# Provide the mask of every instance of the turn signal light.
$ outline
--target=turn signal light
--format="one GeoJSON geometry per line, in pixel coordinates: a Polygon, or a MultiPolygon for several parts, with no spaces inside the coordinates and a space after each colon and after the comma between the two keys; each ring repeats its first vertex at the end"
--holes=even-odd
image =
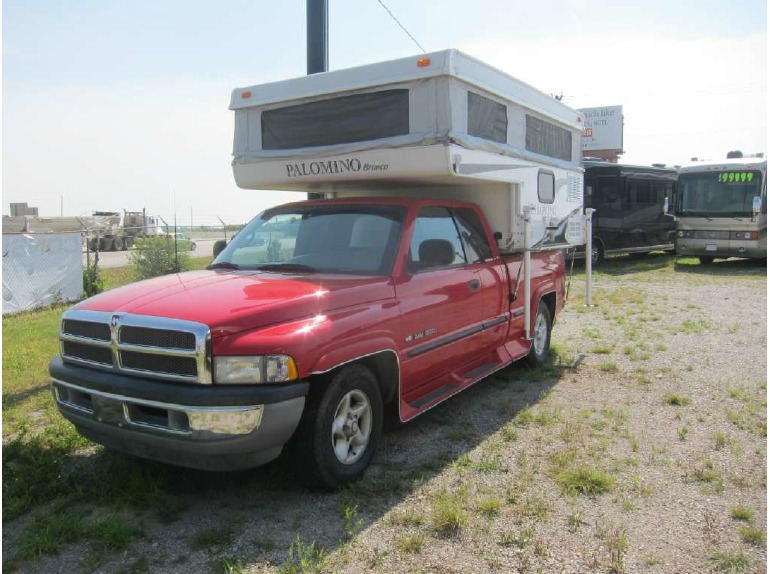
{"type": "Polygon", "coordinates": [[[251,98],[252,94],[250,91],[244,91],[243,93],[242,91],[241,98],[243,99],[247,99],[251,98]]]}
{"type": "Polygon", "coordinates": [[[420,67],[426,67],[430,66],[431,62],[431,58],[422,58],[417,60],[417,66],[420,67]]]}

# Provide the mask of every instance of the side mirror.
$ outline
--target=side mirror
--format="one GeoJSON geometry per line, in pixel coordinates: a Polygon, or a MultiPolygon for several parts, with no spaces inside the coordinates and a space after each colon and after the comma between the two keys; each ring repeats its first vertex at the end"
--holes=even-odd
{"type": "Polygon", "coordinates": [[[213,256],[216,257],[223,251],[227,244],[227,240],[219,240],[214,243],[213,250],[213,256]]]}
{"type": "Polygon", "coordinates": [[[752,211],[753,215],[757,215],[761,212],[762,208],[762,200],[760,196],[754,196],[752,204],[752,211]]]}

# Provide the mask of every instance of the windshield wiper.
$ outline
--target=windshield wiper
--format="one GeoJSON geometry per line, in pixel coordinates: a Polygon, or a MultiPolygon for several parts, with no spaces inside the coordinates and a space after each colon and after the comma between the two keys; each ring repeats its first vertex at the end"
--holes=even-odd
{"type": "Polygon", "coordinates": [[[239,265],[229,262],[221,262],[217,263],[212,263],[206,267],[207,270],[222,269],[231,269],[236,270],[240,268],[239,265]]]}
{"type": "Polygon", "coordinates": [[[307,272],[311,273],[316,272],[316,269],[307,265],[294,263],[270,263],[267,264],[256,266],[256,269],[260,271],[296,272],[307,272]]]}

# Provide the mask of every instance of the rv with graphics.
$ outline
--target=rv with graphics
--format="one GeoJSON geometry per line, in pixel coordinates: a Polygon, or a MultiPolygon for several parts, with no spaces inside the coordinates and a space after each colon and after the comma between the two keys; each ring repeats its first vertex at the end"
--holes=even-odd
{"type": "Polygon", "coordinates": [[[701,162],[682,167],[679,173],[679,191],[676,207],[678,222],[676,249],[677,255],[699,257],[701,264],[711,264],[715,258],[728,258],[732,257],[762,259],[767,258],[767,184],[766,175],[767,161],[763,158],[735,158],[716,162],[701,162]]]}
{"type": "Polygon", "coordinates": [[[256,217],[224,247],[207,269],[137,283],[93,297],[66,311],[61,322],[61,352],[49,366],[59,411],[85,436],[111,448],[181,466],[221,470],[254,467],[276,458],[286,446],[308,482],[334,488],[362,476],[376,451],[386,416],[405,423],[518,359],[540,366],[547,360],[552,327],[565,302],[564,248],[583,242],[583,197],[579,114],[555,99],[458,51],[448,51],[233,90],[230,108],[235,112],[233,175],[239,187],[256,190],[295,190],[318,197],[269,209],[256,217]]]}

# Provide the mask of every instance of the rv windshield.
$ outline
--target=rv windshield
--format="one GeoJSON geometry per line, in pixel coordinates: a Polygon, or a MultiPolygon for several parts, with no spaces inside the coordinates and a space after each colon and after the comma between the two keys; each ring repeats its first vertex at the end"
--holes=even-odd
{"type": "Polygon", "coordinates": [[[234,236],[232,240],[210,265],[210,269],[242,269],[292,273],[332,273],[375,276],[390,274],[401,233],[405,210],[399,207],[355,205],[310,205],[270,210],[259,215],[234,236]]]}
{"type": "Polygon", "coordinates": [[[695,173],[685,173],[680,175],[679,182],[679,197],[677,214],[687,216],[752,216],[753,197],[761,195],[762,175],[760,171],[742,170],[726,170],[695,173]]]}

